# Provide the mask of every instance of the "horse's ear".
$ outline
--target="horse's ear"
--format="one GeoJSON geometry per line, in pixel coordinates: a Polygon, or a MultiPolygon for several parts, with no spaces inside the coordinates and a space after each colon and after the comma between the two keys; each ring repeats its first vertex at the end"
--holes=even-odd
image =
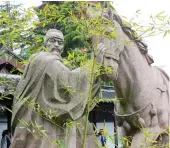
{"type": "Polygon", "coordinates": [[[154,61],[152,56],[148,54],[145,55],[145,56],[148,63],[150,65],[154,63],[154,61]]]}

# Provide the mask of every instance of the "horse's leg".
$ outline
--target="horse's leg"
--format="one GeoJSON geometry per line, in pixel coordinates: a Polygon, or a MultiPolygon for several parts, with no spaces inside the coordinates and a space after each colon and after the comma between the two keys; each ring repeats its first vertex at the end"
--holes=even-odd
{"type": "Polygon", "coordinates": [[[129,133],[131,132],[127,132],[124,128],[123,126],[119,129],[121,129],[120,135],[119,136],[121,137],[121,141],[120,139],[122,146],[122,148],[126,148],[130,146],[132,139],[132,137],[129,133]]]}
{"type": "Polygon", "coordinates": [[[162,132],[163,134],[163,128],[162,130],[159,126],[155,126],[155,127],[146,128],[142,129],[136,133],[133,137],[131,145],[131,148],[145,148],[150,146],[154,144],[153,143],[162,132]]]}

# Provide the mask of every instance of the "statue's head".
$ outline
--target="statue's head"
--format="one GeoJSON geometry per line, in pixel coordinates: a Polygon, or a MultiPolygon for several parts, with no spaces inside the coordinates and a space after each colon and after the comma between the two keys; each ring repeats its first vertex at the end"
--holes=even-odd
{"type": "Polygon", "coordinates": [[[54,54],[61,56],[62,51],[63,53],[64,43],[64,37],[62,32],[56,29],[51,29],[47,31],[44,42],[46,47],[48,51],[54,54]]]}

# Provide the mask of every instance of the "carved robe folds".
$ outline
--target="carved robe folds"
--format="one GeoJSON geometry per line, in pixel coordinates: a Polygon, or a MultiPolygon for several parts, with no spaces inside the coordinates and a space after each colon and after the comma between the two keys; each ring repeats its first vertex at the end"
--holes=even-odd
{"type": "MultiPolygon", "coordinates": [[[[64,146],[67,148],[78,148],[82,147],[83,130],[82,126],[77,127],[77,129],[75,124],[69,128],[64,123],[68,120],[80,122],[84,127],[84,119],[83,117],[87,103],[90,86],[89,75],[89,71],[85,68],[78,68],[72,71],[63,65],[62,60],[57,56],[49,53],[41,52],[39,55],[35,55],[31,58],[29,63],[26,68],[17,88],[17,97],[14,101],[13,110],[12,127],[14,134],[13,138],[13,142],[10,148],[54,148],[64,146]],[[39,125],[41,127],[39,129],[44,130],[46,134],[42,134],[38,129],[39,125]],[[48,120],[51,119],[55,123],[52,123],[48,120]]],[[[97,147],[96,140],[91,123],[88,128],[86,147],[95,148],[97,147]]],[[[99,89],[99,82],[96,80],[93,85],[93,98],[98,93],[99,89]]]]}

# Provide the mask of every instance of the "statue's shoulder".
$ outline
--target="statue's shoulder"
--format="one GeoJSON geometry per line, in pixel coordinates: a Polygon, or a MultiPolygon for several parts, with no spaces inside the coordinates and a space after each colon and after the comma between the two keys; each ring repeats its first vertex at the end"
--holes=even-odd
{"type": "Polygon", "coordinates": [[[42,51],[39,53],[33,54],[32,57],[37,57],[38,58],[44,56],[49,56],[49,53],[42,51]]]}
{"type": "Polygon", "coordinates": [[[42,59],[43,58],[47,57],[49,54],[46,52],[45,52],[41,51],[43,52],[33,54],[30,58],[29,61],[42,59]]]}
{"type": "Polygon", "coordinates": [[[62,58],[61,58],[56,55],[50,54],[52,53],[44,52],[42,50],[42,52],[32,55],[29,61],[31,62],[34,61],[37,63],[38,61],[38,63],[42,63],[51,62],[55,60],[58,60],[62,62],[62,58]]]}

